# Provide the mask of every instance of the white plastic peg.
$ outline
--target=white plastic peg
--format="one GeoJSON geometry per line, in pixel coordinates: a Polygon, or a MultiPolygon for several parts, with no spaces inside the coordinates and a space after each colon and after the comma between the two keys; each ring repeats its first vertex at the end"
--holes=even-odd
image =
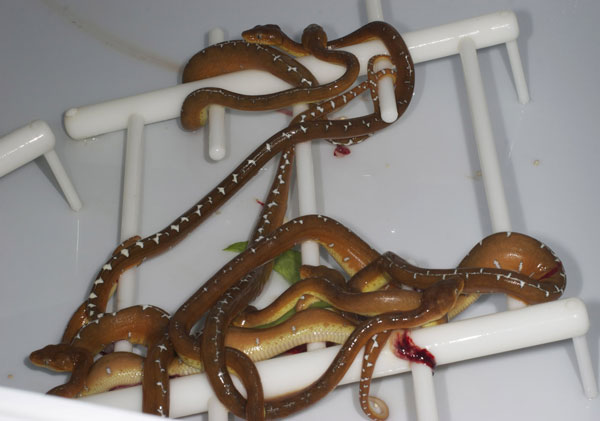
{"type": "Polygon", "coordinates": [[[216,396],[213,396],[208,399],[208,406],[207,410],[210,421],[228,421],[229,417],[228,416],[228,411],[226,407],[220,402],[216,396]]]}
{"type": "MultiPolygon", "coordinates": [[[[300,215],[313,214],[317,213],[316,184],[314,170],[314,164],[312,154],[312,142],[304,142],[295,145],[296,177],[298,192],[298,197],[299,211],[300,215]]],[[[314,241],[309,241],[302,242],[301,247],[302,264],[316,266],[320,264],[319,245],[314,241]]],[[[295,116],[309,109],[305,104],[297,104],[293,106],[293,115],[295,116]]],[[[313,351],[319,349],[325,348],[326,344],[321,342],[307,344],[307,351],[313,351]]]]}
{"type": "MultiPolygon", "coordinates": [[[[120,240],[124,241],[140,233],[141,198],[143,174],[143,154],[144,150],[143,137],[145,122],[140,115],[134,114],[129,117],[127,131],[122,195],[121,218],[120,240]]],[[[132,268],[121,275],[116,292],[116,311],[134,305],[136,301],[137,283],[138,272],[136,268],[132,268]]],[[[116,342],[115,350],[121,352],[129,352],[134,348],[127,340],[116,342]]]]}
{"type": "MultiPolygon", "coordinates": [[[[225,110],[223,106],[214,104],[208,107],[208,133],[209,155],[213,160],[218,161],[224,158],[226,153],[225,136],[225,110]]],[[[209,45],[216,44],[225,40],[224,31],[218,27],[211,30],[208,35],[208,39],[209,45]]]]}
{"type": "Polygon", "coordinates": [[[66,199],[70,206],[74,211],[78,211],[82,205],[78,195],[54,149],[55,145],[55,136],[46,122],[40,120],[36,120],[0,138],[0,177],[28,163],[42,155],[45,157],[66,199]]]}
{"type": "MultiPolygon", "coordinates": [[[[380,79],[377,86],[380,112],[382,120],[387,123],[395,122],[398,117],[393,79],[387,76],[380,79]]],[[[366,11],[368,20],[369,22],[378,21],[383,21],[384,19],[380,0],[365,0],[366,11]]],[[[393,67],[390,60],[385,59],[383,60],[379,60],[375,65],[374,72],[393,67]]]]}

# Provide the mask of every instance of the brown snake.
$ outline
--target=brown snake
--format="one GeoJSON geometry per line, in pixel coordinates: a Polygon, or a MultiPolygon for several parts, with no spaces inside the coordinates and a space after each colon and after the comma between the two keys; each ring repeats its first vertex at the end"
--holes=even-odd
{"type": "Polygon", "coordinates": [[[67,397],[74,397],[80,394],[85,386],[85,379],[93,362],[93,358],[108,345],[119,340],[127,340],[134,344],[138,344],[151,348],[162,340],[169,321],[169,315],[157,307],[146,305],[127,308],[111,314],[101,314],[92,322],[81,328],[69,344],[50,345],[31,353],[30,360],[36,365],[50,368],[56,371],[71,371],[72,375],[67,383],[56,387],[47,393],[67,397]]]}
{"type": "MultiPolygon", "coordinates": [[[[231,380],[222,382],[224,378],[229,378],[225,362],[222,357],[223,353],[225,330],[230,321],[242,310],[247,306],[248,302],[256,296],[260,290],[259,285],[244,277],[239,283],[231,288],[209,313],[205,326],[203,337],[202,354],[207,373],[218,397],[226,403],[231,385],[231,380]]],[[[251,419],[260,419],[264,414],[262,408],[256,408],[257,413],[251,419]]],[[[271,193],[278,197],[284,193],[278,188],[274,188],[271,193]]],[[[189,353],[190,358],[184,358],[191,365],[194,353],[189,353]]],[[[257,243],[264,239],[263,232],[255,239],[257,243]]],[[[302,113],[296,120],[307,120],[306,115],[302,113]]],[[[241,416],[245,415],[250,417],[247,407],[245,413],[237,413],[241,416]]],[[[268,206],[275,203],[272,198],[267,201],[268,206]]],[[[368,85],[364,84],[360,89],[366,89],[368,85]]]]}
{"type": "MultiPolygon", "coordinates": [[[[346,70],[342,76],[334,81],[324,84],[318,84],[316,80],[310,79],[303,76],[301,80],[306,86],[298,86],[279,92],[268,94],[252,96],[239,94],[220,88],[203,88],[193,92],[186,98],[182,106],[181,121],[184,128],[188,130],[195,130],[205,124],[208,105],[217,104],[236,109],[253,111],[278,109],[300,103],[321,101],[337,95],[348,89],[355,81],[359,73],[359,62],[353,54],[337,50],[330,50],[326,47],[327,43],[327,36],[320,26],[313,24],[304,29],[301,48],[321,60],[345,66],[346,70]]],[[[208,77],[204,69],[208,61],[215,62],[209,57],[212,49],[224,48],[229,44],[218,44],[201,51],[193,57],[184,69],[183,81],[188,82],[208,77]]],[[[295,74],[299,72],[300,65],[289,63],[287,67],[287,71],[295,74]]],[[[282,60],[286,53],[271,53],[273,62],[282,60]]],[[[272,48],[258,44],[248,44],[248,48],[265,49],[270,52],[272,48]]],[[[247,44],[242,41],[234,41],[234,46],[247,44]]],[[[241,64],[236,70],[246,68],[241,64]]],[[[232,64],[238,59],[231,59],[232,64]]]]}
{"type": "MultiPolygon", "coordinates": [[[[269,263],[254,270],[247,276],[228,289],[209,311],[206,317],[202,338],[202,352],[201,359],[208,378],[218,398],[223,402],[221,390],[221,379],[224,374],[228,375],[227,365],[231,366],[226,358],[226,334],[231,321],[255,298],[260,294],[270,274],[273,263],[269,263]]],[[[285,216],[291,183],[291,177],[294,158],[294,148],[290,147],[281,155],[276,174],[270,189],[261,213],[258,219],[258,223],[253,233],[249,247],[253,247],[271,233],[282,224],[285,216]]],[[[255,393],[253,399],[249,399],[244,414],[247,419],[264,419],[264,413],[262,408],[264,401],[262,394],[255,393]]],[[[237,372],[245,385],[251,384],[253,390],[261,390],[260,377],[254,376],[249,371],[237,372]]]]}
{"type": "MultiPolygon", "coordinates": [[[[339,344],[343,343],[355,328],[355,324],[337,313],[329,310],[313,308],[295,314],[283,323],[267,328],[246,328],[230,327],[227,332],[224,345],[229,348],[234,348],[244,353],[253,361],[260,361],[274,357],[300,345],[313,342],[329,342],[339,344]]],[[[84,388],[81,392],[82,397],[111,390],[116,388],[141,384],[144,358],[134,353],[126,352],[112,352],[95,361],[87,375],[84,388]]],[[[175,357],[166,368],[169,377],[178,377],[202,372],[203,368],[190,367],[175,357]]]]}
{"type": "MultiPolygon", "coordinates": [[[[461,268],[443,271],[419,268],[423,277],[436,273],[436,279],[419,285],[428,289],[460,279],[462,291],[466,293],[479,292],[501,292],[512,293],[514,289],[514,280],[520,276],[519,285],[520,297],[530,303],[539,298],[539,290],[552,291],[561,289],[563,276],[561,264],[549,249],[530,237],[515,233],[500,233],[483,240],[462,262],[468,262],[472,256],[480,255],[482,263],[497,250],[496,258],[491,258],[490,264],[495,268],[461,268]],[[528,271],[527,276],[514,273],[508,268],[498,270],[495,266],[497,261],[501,265],[515,257],[519,257],[516,266],[528,271]],[[499,250],[495,241],[502,242],[502,238],[512,238],[515,243],[512,247],[506,241],[499,250]],[[530,273],[531,266],[539,268],[537,273],[530,273]],[[528,275],[539,278],[538,282],[528,275]],[[520,287],[522,279],[524,287],[520,287]]],[[[328,218],[320,216],[307,216],[288,222],[273,235],[250,250],[246,251],[226,265],[213,282],[229,284],[229,279],[237,279],[252,268],[268,261],[285,249],[298,242],[308,239],[317,240],[332,252],[338,261],[352,261],[344,257],[357,256],[373,254],[367,250],[360,252],[350,250],[363,242],[328,218]]],[[[292,408],[299,409],[313,399],[307,399],[306,394],[316,397],[323,394],[305,391],[271,406],[267,401],[267,416],[284,416],[289,414],[292,408]]],[[[371,324],[363,330],[363,334],[371,335],[392,329],[415,327],[406,323],[405,315],[399,319],[388,315],[370,318],[371,324]]],[[[389,254],[373,258],[370,262],[385,262],[382,268],[390,273],[394,282],[413,284],[421,275],[415,276],[415,272],[403,270],[398,264],[392,265],[388,264],[389,254]],[[406,279],[400,281],[395,276],[406,279]]],[[[337,383],[337,374],[345,368],[339,365],[333,365],[320,383],[319,390],[332,389],[337,383]]],[[[204,298],[205,291],[201,289],[177,312],[185,315],[193,308],[197,308],[197,300],[204,298]]],[[[235,413],[243,413],[245,402],[233,389],[229,401],[238,401],[235,405],[227,406],[235,413]]],[[[341,364],[346,364],[349,358],[354,358],[354,347],[349,348],[345,345],[339,353],[344,356],[335,361],[341,364]]],[[[178,332],[178,323],[182,323],[174,317],[171,325],[172,337],[174,341],[178,332]]],[[[418,309],[408,311],[403,314],[419,314],[418,309]]],[[[440,313],[426,321],[435,320],[445,313],[440,313]]],[[[422,298],[419,308],[423,311],[425,298],[422,298]]],[[[368,338],[359,336],[362,346],[368,338]]],[[[448,311],[456,304],[454,298],[448,311]]],[[[363,260],[361,266],[366,266],[369,262],[363,260]]],[[[188,324],[192,324],[196,316],[191,318],[188,324]]],[[[185,339],[183,334],[176,341],[185,339]]],[[[354,341],[359,340],[353,335],[354,341]]]]}
{"type": "Polygon", "coordinates": [[[387,330],[374,335],[371,337],[365,346],[365,355],[362,361],[361,376],[359,383],[359,402],[363,411],[370,419],[379,420],[387,419],[389,412],[387,405],[383,400],[369,395],[371,380],[377,359],[379,355],[386,343],[392,332],[391,330],[387,330]],[[374,405],[376,406],[377,410],[375,410],[374,405]]]}
{"type": "MultiPolygon", "coordinates": [[[[303,114],[298,124],[292,125],[274,135],[253,152],[236,169],[195,205],[161,231],[142,239],[134,238],[123,243],[103,266],[96,279],[88,298],[76,311],[69,322],[61,341],[67,344],[82,326],[94,319],[95,315],[105,310],[107,303],[113,292],[120,274],[131,267],[141,264],[145,260],[173,247],[202,222],[236,192],[267,162],[277,153],[296,143],[319,138],[344,138],[368,134],[390,125],[381,120],[376,112],[367,116],[338,121],[321,120],[307,121],[312,111],[326,114],[344,105],[359,94],[355,88],[353,94],[344,94],[320,104],[303,114]]],[[[392,62],[400,60],[399,66],[404,64],[405,78],[396,82],[396,93],[399,115],[404,112],[412,96],[413,76],[412,67],[406,68],[406,64],[411,62],[406,49],[402,49],[403,43],[393,28],[386,26],[383,32],[392,56],[392,62]]],[[[374,82],[370,80],[359,85],[363,90],[369,89],[374,82]]]]}
{"type": "MultiPolygon", "coordinates": [[[[236,321],[238,325],[246,327],[253,327],[271,323],[279,319],[298,305],[298,301],[306,295],[310,295],[326,303],[339,310],[366,316],[372,316],[387,312],[411,310],[419,306],[422,297],[419,292],[399,289],[362,292],[349,291],[347,287],[334,284],[326,279],[320,278],[306,278],[291,286],[267,307],[258,311],[244,313],[243,317],[236,321]]],[[[303,303],[299,310],[305,308],[307,304],[303,303]]]]}
{"type": "MultiPolygon", "coordinates": [[[[69,343],[79,329],[103,313],[107,303],[113,292],[120,273],[135,265],[140,264],[146,259],[169,249],[180,241],[229,197],[254,175],[256,171],[276,153],[283,148],[298,142],[320,137],[331,136],[345,137],[349,133],[367,133],[375,129],[387,126],[374,114],[370,120],[358,119],[362,126],[348,130],[350,121],[340,122],[318,121],[294,125],[278,133],[260,147],[228,177],[201,201],[163,230],[143,239],[134,238],[125,242],[115,250],[112,257],[104,264],[95,281],[87,300],[80,306],[71,319],[63,336],[63,343],[69,343]]],[[[317,107],[332,110],[347,102],[347,98],[343,95],[317,107]]],[[[370,87],[368,83],[363,83],[361,89],[366,89],[370,87]]],[[[405,108],[406,102],[402,101],[399,108],[405,108]]]]}
{"type": "MultiPolygon", "coordinates": [[[[555,257],[550,261],[546,262],[544,255],[540,254],[543,262],[532,268],[527,266],[527,262],[522,256],[516,268],[508,269],[500,260],[493,258],[490,268],[486,267],[474,269],[468,263],[455,270],[440,271],[417,268],[408,264],[401,259],[388,255],[378,259],[378,268],[388,273],[395,282],[405,283],[427,289],[418,309],[410,310],[400,316],[379,317],[377,323],[386,325],[388,330],[399,327],[412,327],[414,323],[425,321],[431,315],[423,316],[423,314],[437,308],[441,313],[448,308],[450,300],[454,306],[458,290],[462,289],[464,281],[465,292],[497,292],[497,286],[489,286],[489,277],[495,277],[502,282],[504,291],[524,301],[535,302],[554,299],[564,291],[564,273],[560,264],[555,257]],[[424,305],[430,305],[430,310],[425,309],[424,305]],[[456,280],[457,275],[463,280],[456,280]],[[507,274],[507,270],[515,271],[507,274]],[[537,278],[539,282],[531,281],[537,278]],[[407,320],[411,317],[417,320],[407,320]]],[[[301,120],[297,125],[290,127],[271,138],[273,143],[262,144],[263,155],[254,155],[261,159],[268,154],[263,151],[270,152],[275,149],[280,150],[285,138],[291,139],[290,144],[310,139],[327,131],[327,137],[332,137],[330,130],[337,136],[344,137],[354,135],[356,126],[344,123],[359,123],[360,118],[350,120],[338,122],[301,120]],[[304,135],[311,132],[307,139],[304,135]]],[[[295,394],[303,398],[290,397],[267,404],[267,415],[282,416],[297,410],[306,402],[316,400],[315,395],[319,395],[333,383],[329,372],[328,377],[309,390],[295,394]]],[[[164,235],[179,237],[180,226],[191,221],[185,214],[168,228],[166,233],[160,232],[154,237],[149,237],[143,240],[134,239],[115,251],[115,256],[102,268],[116,281],[120,272],[112,268],[113,260],[119,260],[121,256],[129,257],[134,246],[143,249],[147,242],[154,241],[157,245],[164,242],[159,238],[164,235]]],[[[99,296],[93,290],[83,310],[91,319],[98,310],[93,300],[99,296]]],[[[361,336],[355,337],[360,343],[365,336],[371,337],[373,333],[384,332],[366,322],[361,328],[361,336]]],[[[371,124],[379,128],[384,127],[378,119],[368,120],[372,116],[362,117],[362,124],[369,128],[371,124]]],[[[138,264],[147,257],[158,252],[150,250],[147,255],[142,252],[143,258],[138,263],[130,261],[120,266],[121,272],[132,265],[138,264]]],[[[257,166],[259,160],[250,158],[247,163],[237,167],[257,166]]],[[[239,371],[252,370],[247,364],[242,362],[237,365],[239,371]]],[[[201,205],[189,210],[188,214],[200,214],[201,205]]],[[[524,244],[523,249],[529,247],[527,241],[515,233],[515,237],[524,244]]],[[[225,196],[226,187],[217,187],[214,191],[225,196]]],[[[234,172],[231,177],[234,183],[238,185],[238,175],[234,172]]],[[[105,280],[99,276],[96,285],[103,285],[105,280]]],[[[368,131],[364,129],[356,130],[357,136],[368,131]]],[[[362,263],[359,268],[374,262],[370,260],[362,263]]],[[[234,265],[243,265],[239,259],[234,265]]],[[[226,351],[230,354],[236,355],[234,351],[226,351]]],[[[76,354],[75,358],[86,359],[76,354]]],[[[342,96],[344,103],[348,98],[342,96]]],[[[331,108],[337,107],[335,101],[331,108]]],[[[411,76],[413,67],[409,67],[411,76]]],[[[512,235],[503,234],[508,238],[512,235]]],[[[68,336],[66,331],[64,339],[68,336]]],[[[178,239],[171,242],[177,243],[178,239]]],[[[354,351],[346,351],[350,354],[354,351]]]]}
{"type": "MultiPolygon", "coordinates": [[[[78,310],[71,320],[64,334],[62,347],[48,347],[44,350],[32,354],[36,359],[39,353],[44,353],[43,362],[50,368],[58,364],[57,359],[68,350],[70,342],[77,328],[103,314],[108,300],[113,292],[120,273],[129,267],[140,263],[150,255],[159,253],[169,248],[194,227],[187,226],[180,232],[178,227],[191,219],[184,215],[163,231],[145,239],[134,238],[120,245],[115,251],[112,258],[104,265],[94,284],[88,299],[78,310]],[[161,241],[161,237],[172,237],[176,241],[161,241]],[[130,256],[129,252],[132,247],[140,248],[130,256]],[[177,240],[177,234],[183,235],[177,240]],[[56,355],[51,355],[52,350],[56,355]]],[[[214,59],[215,53],[223,55],[242,52],[246,63],[263,68],[291,83],[301,84],[317,84],[311,73],[290,57],[282,57],[275,61],[270,58],[278,52],[270,48],[262,48],[242,42],[232,42],[208,50],[208,56],[214,59]],[[294,70],[290,71],[288,66],[294,66],[294,70]]],[[[144,385],[144,411],[161,415],[168,415],[168,375],[166,378],[164,367],[169,365],[174,356],[171,343],[166,335],[155,346],[149,348],[145,368],[146,375],[143,380],[149,384],[144,385]]],[[[193,216],[188,212],[192,218],[201,219],[195,223],[200,224],[202,217],[210,216],[210,209],[201,214],[200,210],[204,201],[207,207],[214,204],[212,197],[208,196],[197,205],[193,216]]],[[[79,365],[74,365],[74,379],[81,377],[80,373],[85,372],[83,360],[79,365]]],[[[234,71],[239,69],[234,68],[224,69],[222,65],[218,72],[234,71]]],[[[204,74],[210,74],[210,69],[204,69],[204,74]]],[[[235,184],[237,175],[233,174],[233,181],[235,184]]],[[[274,203],[269,203],[268,207],[270,210],[274,203]]],[[[132,370],[126,370],[129,376],[132,370]]],[[[70,352],[76,357],[75,351],[70,352]]],[[[232,358],[236,358],[233,351],[232,358]]],[[[218,192],[223,193],[219,187],[218,192]]],[[[239,367],[249,364],[245,363],[239,367]]]]}
{"type": "MultiPolygon", "coordinates": [[[[489,236],[477,243],[455,269],[431,269],[421,268],[410,264],[395,254],[387,252],[369,266],[388,273],[393,283],[399,286],[406,285],[423,288],[442,280],[457,276],[465,280],[463,292],[470,293],[471,298],[483,293],[503,292],[528,304],[534,304],[558,299],[562,294],[566,285],[566,277],[562,263],[551,249],[544,244],[533,238],[523,234],[507,232],[500,232],[489,236]]],[[[371,419],[379,420],[387,418],[387,405],[379,399],[369,396],[370,381],[374,364],[381,349],[381,344],[374,346],[377,342],[373,338],[365,350],[359,389],[359,400],[364,413],[371,419]],[[380,411],[373,410],[372,402],[376,404],[380,411]]],[[[471,300],[465,300],[465,304],[455,306],[448,314],[448,318],[452,318],[465,309],[471,300]]],[[[355,277],[354,287],[367,286],[359,277],[355,277]]],[[[380,334],[377,340],[385,342],[380,334]]],[[[386,340],[391,332],[386,332],[386,340]]]]}
{"type": "MultiPolygon", "coordinates": [[[[225,335],[228,327],[238,314],[246,308],[250,302],[259,295],[265,280],[258,277],[252,272],[249,277],[245,277],[228,289],[208,312],[205,323],[202,337],[201,350],[202,362],[214,392],[224,405],[229,406],[229,399],[233,385],[227,367],[227,363],[224,357],[225,343],[225,335]]],[[[283,174],[278,176],[279,181],[272,188],[267,203],[274,205],[274,212],[269,212],[262,216],[260,226],[250,247],[254,247],[283,222],[290,182],[289,172],[283,174]]],[[[260,405],[248,400],[244,413],[238,413],[237,415],[256,420],[264,419],[262,400],[260,405]]],[[[278,170],[284,170],[290,163],[291,157],[281,161],[278,170]]],[[[242,377],[246,377],[246,382],[252,381],[246,373],[239,373],[242,377]]],[[[306,119],[303,114],[294,119],[293,124],[301,119],[306,119]]],[[[190,363],[190,354],[187,354],[186,362],[190,363]]]]}
{"type": "MultiPolygon", "coordinates": [[[[364,118],[360,117],[343,121],[309,121],[311,110],[298,116],[300,123],[291,126],[275,135],[259,148],[258,153],[253,155],[246,162],[253,166],[258,166],[268,151],[269,159],[275,149],[280,148],[282,144],[315,138],[333,135],[341,137],[364,134],[374,129],[386,126],[375,114],[364,118]],[[353,128],[352,122],[356,123],[353,128]]],[[[218,274],[210,280],[180,308],[174,316],[174,321],[171,325],[171,337],[175,344],[178,354],[184,358],[187,354],[192,362],[195,355],[199,355],[199,350],[193,351],[193,344],[184,345],[185,338],[191,327],[200,316],[206,312],[219,296],[220,292],[232,285],[233,279],[228,283],[216,281],[221,276],[218,274]],[[215,284],[219,284],[219,290],[215,289],[215,284]],[[188,352],[182,351],[187,346],[188,352]],[[193,312],[190,310],[193,302],[193,312]],[[184,328],[184,319],[186,325],[190,325],[184,328]]],[[[352,95],[344,94],[312,108],[318,112],[324,114],[348,102],[355,97],[356,93],[352,95]]],[[[354,91],[369,89],[372,79],[358,86],[354,91]]],[[[362,262],[353,268],[353,272],[364,266],[367,262],[362,262]]],[[[340,260],[340,264],[346,264],[345,256],[340,260]]],[[[227,274],[228,268],[224,268],[223,273],[227,274]]],[[[405,106],[402,100],[400,108],[405,106]]],[[[330,240],[326,245],[333,244],[330,240]]],[[[250,253],[255,249],[251,246],[250,253]]],[[[372,258],[378,256],[374,254],[372,258]]]]}
{"type": "MultiPolygon", "coordinates": [[[[226,368],[226,363],[223,355],[225,332],[228,325],[248,304],[261,290],[250,280],[242,278],[239,282],[228,290],[225,294],[208,313],[202,337],[201,353],[207,374],[216,394],[223,403],[230,408],[237,408],[229,403],[232,394],[233,384],[226,368]]],[[[180,350],[177,351],[188,363],[192,363],[193,355],[189,350],[194,348],[189,339],[184,339],[187,334],[182,332],[179,324],[179,336],[175,341],[176,347],[181,347],[183,342],[188,349],[185,353],[180,350]]],[[[244,415],[252,419],[262,419],[264,415],[262,407],[249,404],[245,406],[245,412],[237,412],[236,414],[242,416],[244,415]]],[[[304,113],[294,119],[292,125],[297,122],[307,122],[325,115],[325,109],[317,105],[316,111],[309,111],[309,117],[304,113]]],[[[369,69],[370,82],[374,79],[371,62],[369,69]]],[[[172,323],[175,327],[180,319],[178,310],[175,316],[176,321],[172,323]]],[[[307,30],[303,39],[303,44],[307,46],[306,36],[307,30]]],[[[185,303],[180,310],[186,308],[185,303]]],[[[315,50],[310,47],[306,50],[315,50]]],[[[347,102],[344,96],[342,101],[347,102]]],[[[334,105],[328,108],[333,109],[334,105]]]]}

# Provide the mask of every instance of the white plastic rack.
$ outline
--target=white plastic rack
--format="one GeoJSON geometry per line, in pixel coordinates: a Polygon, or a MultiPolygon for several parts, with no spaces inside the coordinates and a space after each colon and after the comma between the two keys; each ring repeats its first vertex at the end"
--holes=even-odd
{"type": "MultiPolygon", "coordinates": [[[[506,11],[403,34],[415,64],[457,54],[461,58],[474,130],[492,225],[494,231],[510,231],[511,225],[477,57],[477,49],[506,44],[519,103],[528,103],[529,97],[517,44],[519,29],[515,13],[506,11]]],[[[510,299],[508,311],[414,331],[412,336],[416,344],[431,351],[439,364],[446,364],[566,339],[573,339],[584,394],[589,398],[597,397],[598,392],[585,335],[589,328],[589,320],[585,304],[576,297],[555,302],[522,308],[510,299]]],[[[134,96],[67,110],[64,121],[66,130],[74,139],[83,139],[126,128],[128,133],[124,183],[121,237],[125,239],[139,232],[138,224],[144,125],[177,117],[184,98],[195,89],[211,86],[224,88],[246,94],[260,94],[285,89],[284,83],[257,71],[244,71],[134,96]]],[[[312,383],[329,364],[339,347],[333,347],[257,363],[267,398],[294,390],[312,383]],[[275,375],[283,366],[290,373],[286,380],[275,375]]],[[[196,375],[171,380],[171,416],[178,417],[208,411],[210,421],[227,420],[227,413],[213,395],[204,375],[196,375]]],[[[374,376],[379,377],[412,371],[418,420],[434,421],[438,419],[433,379],[429,369],[400,360],[387,349],[379,357],[374,376]]],[[[316,212],[310,144],[299,145],[300,186],[301,208],[302,213],[316,212]]],[[[141,387],[134,387],[86,397],[84,401],[136,411],[141,407],[141,387]]],[[[211,106],[209,125],[211,142],[210,155],[214,160],[224,157],[224,113],[222,108],[211,106]]],[[[340,76],[340,68],[303,56],[300,60],[323,83],[340,76]]],[[[366,63],[371,56],[387,52],[380,42],[372,41],[344,49],[356,54],[361,64],[361,74],[365,72],[366,63]]],[[[117,301],[119,309],[135,303],[135,275],[121,279],[117,301]]],[[[382,19],[381,8],[378,0],[366,0],[369,20],[382,19]]],[[[0,164],[14,168],[34,158],[22,159],[0,154],[0,164]]],[[[358,382],[360,373],[359,357],[341,383],[358,382]]],[[[38,397],[41,405],[69,405],[49,397],[38,397]]],[[[211,43],[223,39],[222,30],[211,33],[211,43]]],[[[74,209],[79,206],[72,193],[64,193],[74,209]]],[[[303,253],[316,253],[306,261],[318,261],[318,250],[309,251],[303,246],[303,253]]],[[[382,112],[394,119],[391,100],[391,108],[383,107],[382,112]]],[[[68,419],[68,413],[60,418],[68,419]]],[[[23,392],[13,391],[16,396],[23,392]]]]}

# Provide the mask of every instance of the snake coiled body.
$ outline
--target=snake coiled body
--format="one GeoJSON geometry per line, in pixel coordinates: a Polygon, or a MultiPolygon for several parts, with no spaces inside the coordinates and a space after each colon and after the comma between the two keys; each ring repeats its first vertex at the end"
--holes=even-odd
{"type": "MultiPolygon", "coordinates": [[[[328,83],[320,84],[315,80],[302,76],[301,81],[305,86],[295,86],[286,90],[264,95],[242,95],[218,88],[204,88],[193,92],[187,97],[182,106],[181,120],[183,127],[189,130],[194,130],[204,125],[206,118],[206,107],[211,104],[217,104],[237,109],[254,111],[261,110],[273,110],[300,103],[321,101],[337,95],[350,88],[358,76],[359,72],[359,62],[353,54],[337,50],[331,50],[327,48],[327,36],[319,25],[311,24],[304,30],[302,38],[302,47],[305,52],[315,55],[319,59],[332,63],[342,65],[347,69],[340,78],[328,83]]],[[[202,70],[209,59],[208,56],[214,48],[225,48],[230,44],[217,44],[217,47],[211,46],[195,55],[190,61],[184,70],[183,81],[187,82],[208,77],[202,70]]],[[[282,52],[271,53],[271,47],[251,43],[255,49],[264,49],[271,54],[272,61],[284,60],[286,54],[282,52]]],[[[300,64],[293,63],[290,58],[286,57],[287,72],[295,75],[299,73],[300,64]]],[[[248,48],[253,48],[241,41],[235,41],[236,45],[240,44],[248,48]]],[[[230,61],[235,62],[235,56],[231,55],[230,61]]],[[[279,73],[281,77],[288,75],[279,73]]]]}
{"type": "Polygon", "coordinates": [[[93,358],[108,345],[119,340],[127,340],[134,344],[138,344],[151,348],[162,339],[167,330],[169,315],[160,308],[147,305],[140,305],[127,308],[115,313],[107,314],[102,313],[93,321],[80,329],[69,344],[50,345],[31,353],[30,360],[36,365],[50,368],[56,371],[72,371],[71,379],[66,384],[56,387],[47,393],[67,397],[74,397],[80,394],[85,385],[85,379],[93,362],[93,358]]]}
{"type": "MultiPolygon", "coordinates": [[[[225,339],[225,347],[234,348],[244,353],[253,361],[260,361],[274,357],[300,345],[313,342],[327,342],[342,344],[356,327],[355,323],[333,311],[316,308],[312,308],[295,314],[285,321],[269,328],[250,328],[228,327],[225,339]]],[[[130,352],[113,352],[105,355],[96,361],[90,369],[85,379],[85,387],[81,392],[82,397],[111,390],[115,388],[140,384],[142,380],[144,357],[130,352]]],[[[198,368],[185,364],[179,358],[175,358],[165,367],[170,378],[200,373],[203,372],[203,367],[198,368]]]]}

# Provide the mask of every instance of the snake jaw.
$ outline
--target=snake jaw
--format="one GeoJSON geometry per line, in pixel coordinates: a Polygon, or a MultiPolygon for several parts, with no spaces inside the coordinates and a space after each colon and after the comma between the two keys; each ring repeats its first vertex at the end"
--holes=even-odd
{"type": "Polygon", "coordinates": [[[66,352],[66,344],[60,344],[58,345],[48,345],[41,349],[32,352],[29,357],[30,360],[34,365],[45,368],[49,368],[55,371],[67,371],[65,361],[68,354],[66,352]],[[60,360],[56,359],[59,355],[62,356],[60,360]]]}

